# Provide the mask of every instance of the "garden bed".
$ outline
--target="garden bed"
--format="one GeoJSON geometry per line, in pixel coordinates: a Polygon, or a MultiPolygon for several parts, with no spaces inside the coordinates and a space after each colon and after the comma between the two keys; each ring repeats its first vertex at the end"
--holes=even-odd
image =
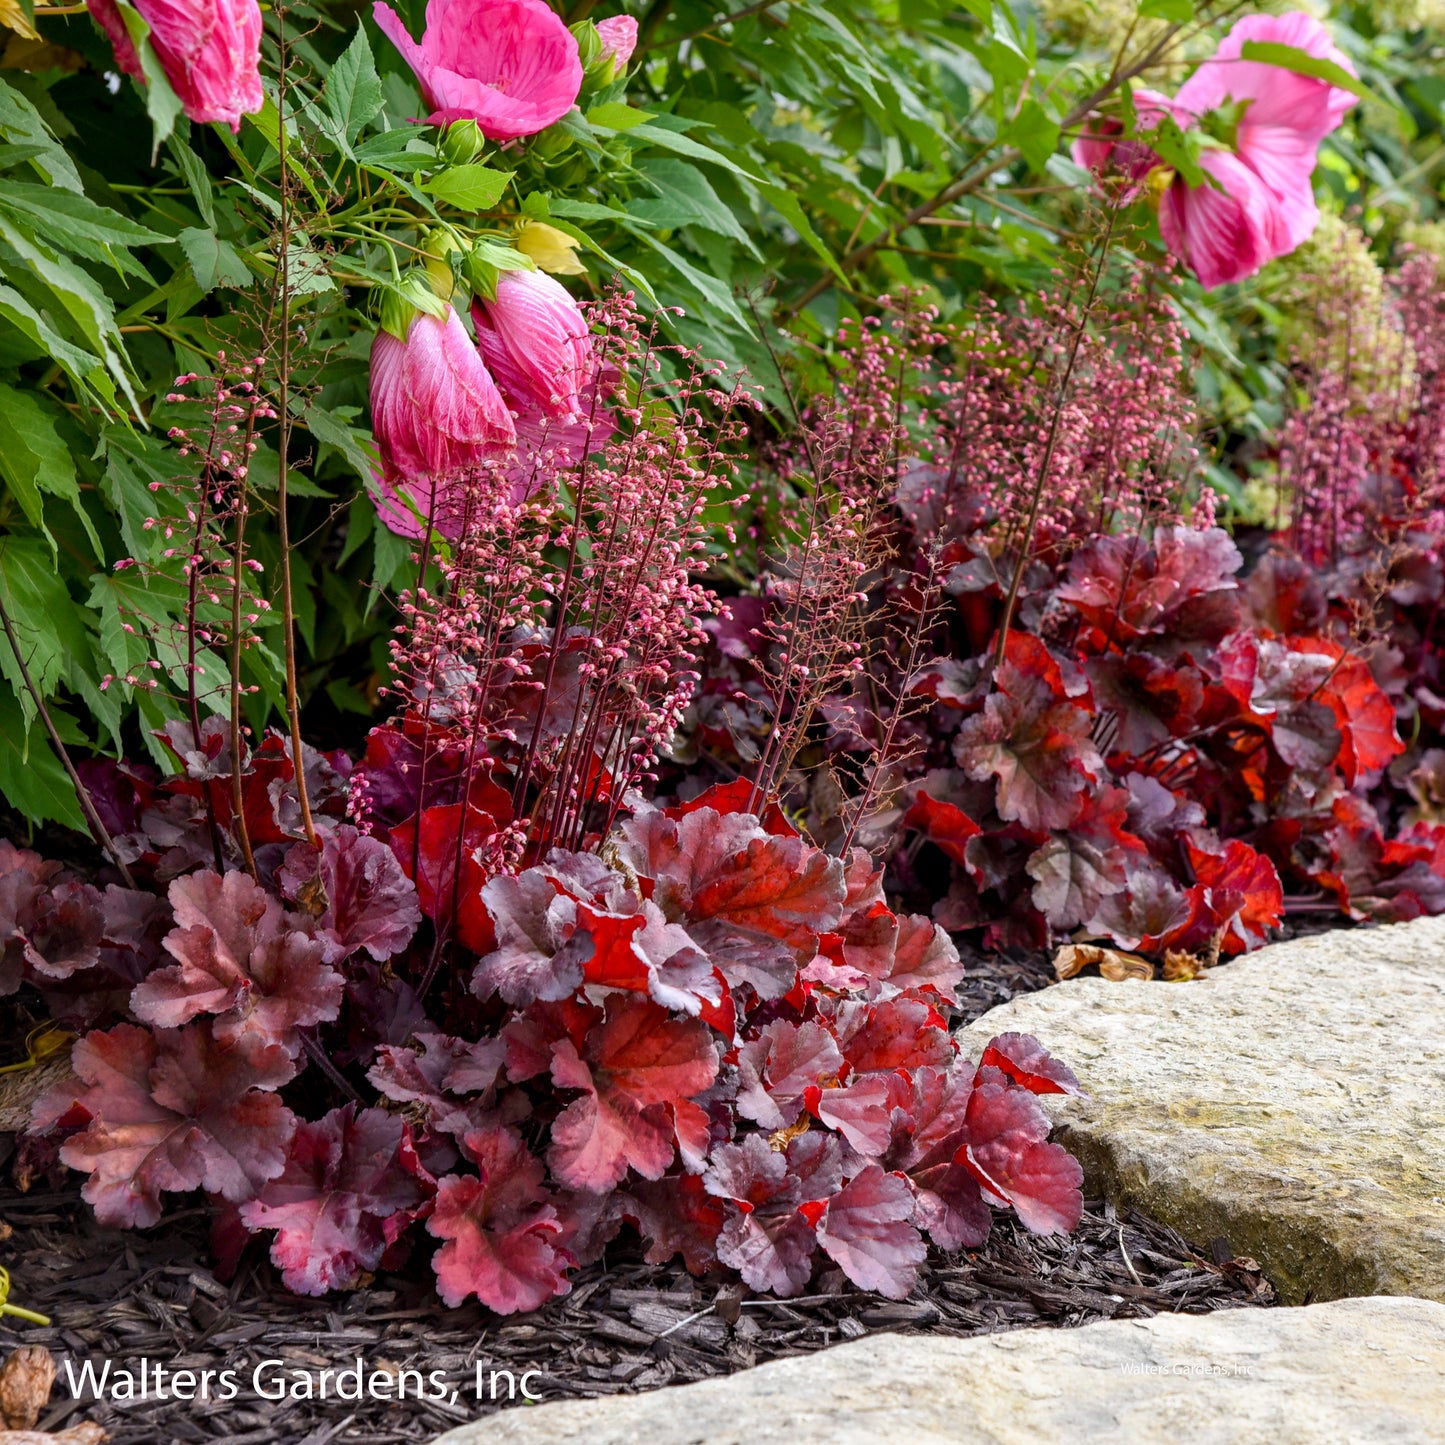
{"type": "MultiPolygon", "coordinates": [[[[984,1250],[951,1255],[932,1250],[907,1301],[891,1302],[850,1286],[837,1270],[825,1272],[802,1298],[784,1301],[751,1296],[711,1279],[695,1280],[680,1265],[648,1266],[636,1245],[621,1245],[575,1276],[572,1292],[520,1320],[504,1320],[475,1304],[444,1311],[423,1271],[379,1276],[364,1288],[316,1301],[285,1292],[263,1250],[254,1247],[229,1285],[210,1272],[207,1210],[180,1208],[150,1232],[116,1231],[99,1226],[74,1187],[19,1195],[8,1181],[0,1195],[0,1213],[11,1229],[0,1250],[13,1276],[12,1301],[52,1317],[50,1328],[0,1320],[0,1351],[22,1343],[47,1345],[61,1361],[162,1362],[167,1368],[235,1370],[244,1384],[261,1360],[280,1359],[308,1369],[343,1366],[359,1353],[369,1364],[440,1370],[449,1386],[463,1385],[458,1403],[294,1400],[274,1405],[244,1393],[238,1401],[186,1406],[154,1400],[131,1407],[71,1399],[63,1366],[43,1428],[92,1420],[106,1428],[114,1445],[149,1445],[162,1429],[175,1441],[288,1441],[311,1445],[333,1440],[388,1445],[420,1441],[509,1402],[474,1399],[475,1368],[542,1372],[528,1387],[543,1400],[597,1397],[687,1383],[881,1332],[966,1336],[1029,1327],[1072,1327],[1104,1319],[1270,1305],[1275,1293],[1250,1260],[1234,1260],[1225,1241],[1193,1242],[1138,1211],[1121,1218],[1103,1201],[1090,1200],[1074,1236],[1037,1236],[1001,1215],[984,1250]]],[[[1019,949],[972,957],[958,993],[965,1023],[1010,998],[1045,986],[1053,975],[1046,954],[1019,949]]]]}

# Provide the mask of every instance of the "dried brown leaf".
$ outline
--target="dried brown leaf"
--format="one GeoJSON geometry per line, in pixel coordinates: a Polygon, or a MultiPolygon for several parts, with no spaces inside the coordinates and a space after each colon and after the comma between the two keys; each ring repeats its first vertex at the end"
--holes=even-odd
{"type": "Polygon", "coordinates": [[[0,1430],[0,1445],[100,1445],[109,1438],[105,1429],[98,1424],[86,1422],[55,1433],[33,1430],[0,1430]]]}
{"type": "Polygon", "coordinates": [[[0,1365],[0,1422],[10,1430],[30,1430],[36,1423],[49,1398],[56,1373],[56,1366],[48,1350],[40,1346],[19,1346],[0,1365]]]}
{"type": "Polygon", "coordinates": [[[1097,964],[1101,976],[1115,982],[1130,978],[1149,979],[1153,977],[1153,967],[1148,961],[1138,956],[1097,945],[1064,945],[1056,953],[1054,963],[1056,975],[1061,980],[1073,977],[1089,966],[1097,964]]]}
{"type": "Polygon", "coordinates": [[[1204,961],[1194,954],[1183,950],[1169,950],[1165,953],[1162,972],[1163,978],[1167,981],[1188,981],[1196,977],[1205,967],[1204,961]]]}

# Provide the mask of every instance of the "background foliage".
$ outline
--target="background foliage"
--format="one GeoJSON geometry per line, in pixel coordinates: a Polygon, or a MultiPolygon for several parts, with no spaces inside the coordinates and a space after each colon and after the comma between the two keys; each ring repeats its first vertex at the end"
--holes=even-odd
{"type": "MultiPolygon", "coordinates": [[[[523,216],[546,220],[580,239],[594,293],[616,272],[646,298],[686,310],[676,327],[709,355],[747,367],[761,396],[785,413],[777,362],[818,384],[840,322],[884,289],[921,285],[947,317],[981,294],[1006,295],[1047,285],[1066,242],[1092,225],[1082,174],[1067,157],[1068,132],[1085,104],[1148,60],[1146,79],[1208,51],[1240,6],[1147,0],[1139,6],[928,1],[723,4],[700,0],[633,5],[642,34],[630,81],[584,92],[581,112],[457,184],[414,118],[422,107],[404,62],[353,4],[291,5],[285,13],[295,92],[285,104],[297,219],[286,261],[306,337],[287,408],[297,427],[289,480],[302,688],[309,737],[321,744],[360,738],[386,668],[387,590],[402,579],[408,544],[378,527],[364,489],[372,468],[364,408],[374,292],[390,278],[382,232],[403,250],[437,216],[506,232],[523,216]],[[391,216],[360,218],[358,202],[382,191],[395,202],[391,216]],[[777,322],[781,359],[759,345],[759,320],[777,322]]],[[[0,95],[0,594],[33,682],[67,744],[110,754],[160,749],[152,731],[178,712],[179,658],[163,641],[184,600],[164,527],[146,529],[178,467],[165,435],[187,412],[166,402],[175,376],[259,349],[275,270],[280,167],[277,97],[238,133],[190,125],[113,73],[108,43],[86,15],[40,5],[6,8],[0,95]]],[[[1374,94],[1325,145],[1316,184],[1367,269],[1403,242],[1436,247],[1445,116],[1438,6],[1335,6],[1335,32],[1374,94]]],[[[1308,257],[1277,263],[1250,284],[1211,295],[1180,282],[1202,399],[1218,420],[1213,481],[1249,517],[1249,443],[1280,423],[1289,386],[1288,354],[1306,326],[1289,288],[1308,257]]],[[[0,793],[28,821],[82,822],[9,648],[0,649],[0,793]]],[[[266,629],[244,660],[253,725],[281,706],[279,647],[266,629]]],[[[279,556],[275,511],[254,516],[250,543],[273,593],[279,556]]],[[[250,479],[262,502],[276,495],[276,437],[262,432],[250,479]]],[[[584,1],[560,8],[571,22],[595,13],[584,1]]],[[[419,32],[423,0],[399,7],[419,32]]],[[[224,685],[224,658],[207,660],[216,687],[224,685]]]]}

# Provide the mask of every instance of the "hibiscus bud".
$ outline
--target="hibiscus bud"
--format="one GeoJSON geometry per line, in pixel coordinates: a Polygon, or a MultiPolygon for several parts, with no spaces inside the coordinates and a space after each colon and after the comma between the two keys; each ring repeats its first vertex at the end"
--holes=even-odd
{"type": "Polygon", "coordinates": [[[636,19],[629,15],[616,15],[597,22],[595,28],[603,47],[604,53],[612,59],[615,65],[615,74],[623,69],[634,52],[638,36],[638,24],[636,19]]]}
{"type": "Polygon", "coordinates": [[[529,258],[542,270],[553,274],[570,275],[585,275],[586,268],[575,253],[581,244],[577,239],[547,224],[531,220],[522,220],[513,239],[517,250],[529,258]]]}
{"type": "Polygon", "coordinates": [[[400,481],[443,481],[460,477],[489,461],[506,457],[515,445],[515,431],[510,414],[493,379],[454,308],[445,304],[441,316],[420,309],[412,316],[403,341],[387,328],[376,333],[371,354],[370,394],[373,430],[387,476],[400,481]]]}
{"type": "Polygon", "coordinates": [[[478,298],[472,310],[482,356],[515,407],[534,407],[553,419],[574,416],[581,410],[580,393],[593,371],[592,348],[588,325],[576,302],[558,282],[540,270],[514,270],[499,276],[494,300],[478,298]]]}
{"type": "Polygon", "coordinates": [[[188,117],[196,123],[224,122],[238,133],[242,116],[260,111],[265,102],[258,70],[262,19],[257,0],[132,0],[123,8],[113,0],[85,0],[90,13],[112,42],[118,67],[143,85],[145,78],[138,45],[149,45],[188,117]]]}
{"type": "Polygon", "coordinates": [[[589,20],[577,23],[570,27],[570,32],[578,43],[579,61],[586,75],[590,78],[599,60],[603,59],[603,45],[596,26],[589,20]]]}
{"type": "Polygon", "coordinates": [[[576,40],[545,0],[429,0],[423,37],[418,45],[392,7],[379,0],[373,6],[374,18],[414,71],[431,111],[428,118],[434,126],[471,118],[488,138],[501,141],[533,135],[560,120],[575,104],[584,77],[576,40]]]}
{"type": "Polygon", "coordinates": [[[486,238],[480,238],[471,247],[462,264],[462,277],[473,292],[489,301],[496,297],[499,278],[506,272],[534,269],[532,260],[516,250],[486,238]]]}
{"type": "Polygon", "coordinates": [[[470,118],[453,122],[447,127],[438,148],[443,160],[452,165],[464,165],[473,161],[481,152],[485,143],[485,139],[476,121],[470,118]]]}

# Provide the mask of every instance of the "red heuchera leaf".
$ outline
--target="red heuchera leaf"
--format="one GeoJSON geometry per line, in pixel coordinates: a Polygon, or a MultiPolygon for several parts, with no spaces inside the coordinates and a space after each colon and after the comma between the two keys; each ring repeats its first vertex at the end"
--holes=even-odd
{"type": "Polygon", "coordinates": [[[891,1111],[894,1100],[893,1075],[870,1075],[842,1087],[807,1087],[804,1098],[809,1112],[828,1127],[837,1130],[858,1153],[867,1156],[878,1156],[884,1153],[891,1139],[891,1111]]]}
{"type": "Polygon", "coordinates": [[[923,1066],[912,1076],[911,1095],[905,1106],[895,1108],[892,1116],[893,1138],[885,1164],[905,1172],[916,1196],[914,1221],[943,1249],[978,1248],[986,1241],[991,1227],[991,1213],[972,1174],[954,1158],[966,1140],[966,1108],[974,1086],[976,1069],[957,1059],[948,1069],[923,1066]]]}
{"type": "Polygon", "coordinates": [[[101,961],[101,946],[106,934],[106,912],[104,895],[91,885],[77,882],[61,882],[36,901],[35,918],[28,928],[15,930],[15,935],[22,943],[24,961],[29,968],[47,979],[65,979],[78,971],[94,967],[101,961]]]}
{"type": "Polygon", "coordinates": [[[949,1000],[964,975],[964,968],[956,948],[948,934],[931,920],[917,915],[904,915],[897,918],[892,958],[881,980],[881,997],[887,998],[895,991],[931,990],[949,1000]]]}
{"type": "Polygon", "coordinates": [[[45,861],[31,850],[17,848],[0,838],[0,996],[14,992],[21,982],[24,943],[27,934],[40,919],[50,884],[62,870],[59,864],[45,861]]]}
{"type": "Polygon", "coordinates": [[[904,1300],[914,1285],[918,1267],[926,1255],[926,1247],[913,1220],[915,1200],[905,1180],[871,1163],[828,1200],[814,1222],[818,1243],[854,1284],[893,1299],[904,1300]]]}
{"type": "Polygon", "coordinates": [[[71,1065],[85,1089],[72,1094],[91,1122],[61,1146],[60,1157],[67,1165],[91,1175],[82,1192],[102,1224],[146,1228],[160,1219],[160,1193],[202,1187],[235,1202],[246,1198],[283,1170],[295,1120],[273,1092],[293,1076],[296,1067],[284,1048],[245,1040],[228,1046],[217,1042],[208,1023],[159,1032],[123,1023],[106,1032],[91,1032],[74,1046],[71,1065]]]}
{"type": "Polygon", "coordinates": [[[1160,868],[1147,861],[1131,861],[1126,868],[1126,886],[1124,890],[1104,897],[1086,927],[1090,934],[1108,936],[1121,948],[1156,950],[1187,923],[1193,913],[1189,894],[1160,868]]]}
{"type": "Polygon", "coordinates": [[[1270,929],[1278,924],[1283,914],[1283,892],[1277,872],[1268,858],[1239,840],[1228,840],[1218,852],[1205,851],[1187,837],[1184,844],[1197,881],[1191,892],[1192,919],[1165,942],[1172,947],[1197,946],[1221,929],[1223,951],[1236,954],[1264,944],[1270,929]]]}
{"type": "Polygon", "coordinates": [[[168,890],[177,926],[164,940],[164,947],[177,961],[176,965],[154,971],[132,992],[131,1007],[138,1018],[163,1027],[175,1027],[205,1013],[218,1014],[215,1036],[225,1042],[248,1034],[299,1052],[298,1028],[337,1018],[344,988],[342,976],[323,962],[323,944],[298,928],[278,903],[245,874],[202,871],[174,881],[168,890]]]}
{"type": "Polygon", "coordinates": [[[985,700],[984,711],[965,720],[954,739],[954,753],[959,764],[973,780],[997,779],[996,809],[1001,817],[1037,831],[1068,827],[1082,810],[1084,789],[1099,778],[1104,765],[1089,737],[1092,721],[1090,713],[1067,698],[1058,666],[1035,637],[1011,632],[1006,657],[995,673],[995,689],[985,700]]]}
{"type": "Polygon", "coordinates": [[[478,1168],[478,1177],[449,1175],[439,1181],[435,1208],[428,1220],[428,1231],[446,1241],[434,1259],[439,1294],[446,1306],[456,1307],[473,1294],[498,1314],[532,1310],[571,1289],[565,1273],[575,1261],[558,1242],[563,1228],[543,1186],[544,1168],[512,1129],[496,1129],[467,1135],[463,1149],[478,1168]]]}
{"type": "Polygon", "coordinates": [[[1130,794],[1123,788],[1103,787],[1091,793],[1068,831],[1056,834],[1027,859],[1026,872],[1036,881],[1031,893],[1032,901],[1055,930],[1067,931],[1084,924],[1095,915],[1104,899],[1126,889],[1130,859],[1143,859],[1146,854],[1145,844],[1127,829],[1130,794]]]}
{"type": "Polygon", "coordinates": [[[1097,710],[1112,717],[1115,726],[1104,750],[1110,754],[1141,755],[1175,737],[1185,736],[1196,727],[1205,696],[1204,679],[1198,668],[1187,662],[1161,660],[1147,653],[1133,652],[1086,658],[1084,664],[1097,710]]]}
{"type": "Polygon", "coordinates": [[[913,792],[913,798],[901,821],[903,827],[916,829],[962,867],[965,863],[965,848],[969,839],[980,834],[981,828],[954,802],[937,797],[927,790],[928,779],[913,792]]]}
{"type": "Polygon", "coordinates": [[[727,1218],[725,1203],[706,1191],[703,1178],[697,1175],[667,1175],[656,1181],[636,1181],[629,1187],[625,1212],[635,1220],[639,1232],[647,1243],[644,1259],[650,1264],[663,1264],[680,1253],[690,1274],[700,1275],[717,1264],[717,1243],[727,1218]]]}
{"type": "Polygon", "coordinates": [[[1223,638],[1237,623],[1236,575],[1244,563],[1240,553],[1223,529],[1196,530],[1182,526],[1156,527],[1151,547],[1138,537],[1123,534],[1099,536],[1077,551],[1070,562],[1068,579],[1054,594],[1074,607],[1088,622],[1118,644],[1147,635],[1193,641],[1223,638]]]}
{"type": "Polygon", "coordinates": [[[1398,733],[1394,705],[1376,682],[1365,660],[1332,640],[1290,638],[1287,643],[1293,651],[1321,652],[1335,660],[1317,696],[1333,715],[1342,740],[1339,762],[1348,786],[1353,787],[1362,776],[1382,769],[1406,750],[1398,733]]]}
{"type": "Polygon", "coordinates": [[[833,1028],[844,1056],[852,1070],[858,1074],[916,1068],[927,1064],[945,1065],[952,1060],[955,1051],[943,1017],[924,1001],[898,997],[875,1004],[860,1000],[841,1000],[833,1010],[833,1028]]]}
{"type": "Polygon", "coordinates": [[[1050,1127],[1047,1117],[1029,1092],[1004,1082],[992,1069],[981,1069],[966,1109],[967,1141],[956,1156],[994,1198],[1012,1204],[1025,1226],[1033,1233],[1067,1233],[1076,1228],[1081,1217],[1083,1172],[1077,1161],[1063,1147],[1046,1142],[1050,1127]]]}
{"type": "Polygon", "coordinates": [[[775,836],[787,838],[799,836],[797,829],[789,823],[776,802],[759,797],[751,782],[744,777],[728,783],[714,785],[692,800],[664,810],[668,817],[680,818],[703,808],[710,808],[720,815],[741,814],[754,817],[764,831],[775,836]],[[761,814],[756,811],[760,801],[763,805],[761,814]]]}
{"type": "Polygon", "coordinates": [[[704,1092],[717,1076],[718,1060],[708,1027],[700,1021],[676,1018],[652,1002],[621,994],[608,997],[604,1020],[588,1034],[583,1058],[569,1038],[557,1041],[552,1052],[552,1079],[558,1087],[585,1090],[584,1096],[570,1104],[554,1122],[548,1159],[556,1179],[571,1188],[600,1193],[618,1184],[630,1166],[645,1178],[658,1179],[674,1158],[673,1130],[664,1105],[704,1092]]]}
{"type": "Polygon", "coordinates": [[[1077,1078],[1069,1068],[1052,1056],[1034,1036],[1017,1032],[1007,1032],[992,1038],[985,1047],[979,1064],[998,1068],[1019,1085],[1035,1094],[1060,1094],[1082,1095],[1083,1091],[1077,1078]]]}
{"type": "Polygon", "coordinates": [[[376,1268],[388,1244],[384,1222],[399,1211],[414,1209],[424,1198],[419,1181],[402,1167],[400,1153],[406,1127],[399,1118],[375,1107],[359,1111],[350,1103],[314,1123],[298,1123],[284,1171],[264,1187],[255,1199],[240,1205],[240,1217],[249,1230],[276,1229],[271,1254],[286,1287],[300,1294],[321,1295],[331,1288],[352,1288],[361,1273],[376,1268]]]}
{"type": "Polygon", "coordinates": [[[799,1025],[780,1019],[763,1027],[738,1051],[739,1084],[736,1105],[739,1114],[772,1132],[793,1124],[803,1109],[806,1090],[826,1079],[836,1078],[842,1065],[842,1055],[833,1036],[819,1023],[810,1020],[799,1025]]]}
{"type": "MultiPolygon", "coordinates": [[[[735,1204],[717,1240],[717,1258],[737,1271],[751,1288],[770,1291],[784,1298],[800,1293],[811,1276],[816,1239],[812,1226],[797,1208],[802,1199],[801,1183],[789,1166],[789,1156],[771,1149],[762,1135],[750,1134],[738,1143],[720,1145],[702,1182],[709,1193],[735,1204]]],[[[820,1181],[837,1188],[837,1179],[820,1181]]]]}
{"type": "Polygon", "coordinates": [[[386,844],[346,823],[321,835],[321,854],[304,842],[291,848],[277,877],[285,898],[306,907],[319,879],[322,909],[315,921],[315,932],[326,948],[326,962],[335,962],[363,949],[379,963],[405,950],[422,918],[415,888],[386,844]]]}
{"type": "Polygon", "coordinates": [[[1367,801],[1346,793],[1336,799],[1331,812],[1335,823],[1324,834],[1330,856],[1322,866],[1310,871],[1310,876],[1335,897],[1341,909],[1354,918],[1390,923],[1445,912],[1445,877],[1441,877],[1442,829],[1419,825],[1400,838],[1386,840],[1381,831],[1377,814],[1367,801]]]}
{"type": "MultiPolygon", "coordinates": [[[[495,1091],[507,1048],[502,1038],[488,1038],[472,1042],[436,1033],[421,1033],[415,1037],[422,1051],[388,1045],[381,1047],[367,1077],[387,1100],[421,1105],[430,1127],[458,1136],[506,1120],[495,1117],[495,1091]],[[480,1095],[479,1100],[464,1096],[480,1095]]],[[[525,1101],[518,1099],[518,1107],[526,1109],[525,1101]]]]}
{"type": "Polygon", "coordinates": [[[624,853],[635,872],[653,881],[652,895],[669,919],[683,923],[692,939],[711,957],[733,989],[747,982],[763,1000],[780,997],[793,987],[799,966],[814,957],[819,935],[839,923],[846,890],[842,863],[795,837],[772,837],[748,814],[721,815],[705,806],[676,819],[655,811],[640,813],[623,825],[624,853]]]}
{"type": "Polygon", "coordinates": [[[463,805],[455,803],[425,809],[420,815],[420,825],[410,818],[392,827],[387,841],[405,873],[415,881],[419,906],[424,915],[440,926],[449,926],[462,946],[475,953],[486,953],[495,946],[487,912],[482,906],[479,895],[490,874],[477,859],[496,841],[499,829],[496,817],[468,802],[463,826],[463,805]]]}
{"type": "Polygon", "coordinates": [[[522,1007],[539,1000],[556,1002],[573,994],[582,985],[583,967],[594,951],[591,932],[578,928],[578,903],[560,890],[544,869],[530,868],[517,875],[500,875],[489,880],[481,890],[481,899],[491,920],[496,945],[479,960],[472,977],[472,991],[484,999],[497,992],[511,1005],[522,1007]]]}

